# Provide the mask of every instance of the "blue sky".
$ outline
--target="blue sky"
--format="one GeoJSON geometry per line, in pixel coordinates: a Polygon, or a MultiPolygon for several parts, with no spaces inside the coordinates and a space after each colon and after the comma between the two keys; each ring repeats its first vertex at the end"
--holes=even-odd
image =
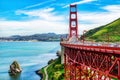
{"type": "Polygon", "coordinates": [[[104,25],[118,18],[120,18],[120,0],[0,0],[0,36],[22,35],[27,35],[41,33],[55,32],[56,33],[68,33],[68,27],[69,23],[68,19],[69,15],[69,4],[77,4],[78,12],[79,30],[79,34],[81,34],[83,30],[87,30],[92,29],[99,26],[104,25]]]}

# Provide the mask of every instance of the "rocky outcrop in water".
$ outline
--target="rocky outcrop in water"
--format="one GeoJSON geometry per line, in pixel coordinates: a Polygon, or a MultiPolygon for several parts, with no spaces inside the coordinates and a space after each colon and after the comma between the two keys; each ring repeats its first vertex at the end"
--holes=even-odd
{"type": "Polygon", "coordinates": [[[10,66],[10,67],[9,71],[8,71],[10,75],[16,75],[16,74],[21,72],[22,70],[20,67],[20,66],[17,61],[13,61],[13,62],[10,66]]]}

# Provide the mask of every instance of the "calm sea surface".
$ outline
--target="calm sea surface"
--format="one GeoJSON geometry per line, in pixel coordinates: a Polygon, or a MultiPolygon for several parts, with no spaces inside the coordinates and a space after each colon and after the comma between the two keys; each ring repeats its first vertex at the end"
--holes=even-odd
{"type": "Polygon", "coordinates": [[[51,58],[56,58],[56,51],[61,49],[60,48],[59,42],[0,42],[0,80],[40,80],[40,77],[39,76],[35,74],[35,71],[41,68],[47,64],[48,60],[53,59],[51,58]],[[18,61],[18,62],[20,65],[22,69],[23,70],[21,74],[15,77],[13,77],[9,76],[8,72],[9,68],[9,66],[14,60],[18,61]]]}

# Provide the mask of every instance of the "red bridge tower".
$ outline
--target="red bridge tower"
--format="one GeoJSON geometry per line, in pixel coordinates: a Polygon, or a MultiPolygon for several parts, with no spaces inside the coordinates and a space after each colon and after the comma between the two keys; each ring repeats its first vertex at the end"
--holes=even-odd
{"type": "Polygon", "coordinates": [[[69,35],[69,40],[72,36],[76,36],[74,37],[78,38],[78,27],[77,14],[77,6],[75,5],[70,5],[70,11],[69,24],[69,30],[70,28],[69,32],[70,30],[69,35]]]}

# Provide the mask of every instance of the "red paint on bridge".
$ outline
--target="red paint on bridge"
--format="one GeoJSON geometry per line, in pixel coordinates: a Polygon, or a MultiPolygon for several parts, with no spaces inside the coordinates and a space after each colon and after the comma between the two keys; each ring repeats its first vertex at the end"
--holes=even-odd
{"type": "Polygon", "coordinates": [[[69,30],[70,28],[69,32],[70,30],[69,35],[69,40],[73,35],[77,37],[78,35],[78,27],[77,14],[77,6],[75,5],[70,5],[70,11],[69,24],[69,30]]]}
{"type": "Polygon", "coordinates": [[[77,39],[78,38],[77,24],[77,10],[76,5],[70,5],[70,29],[69,38],[68,40],[70,41],[63,41],[60,43],[63,48],[64,46],[64,64],[65,76],[65,80],[112,80],[112,78],[118,78],[116,79],[120,80],[120,47],[101,46],[94,46],[91,42],[91,45],[86,45],[81,43],[77,40],[77,42],[76,40],[74,41],[70,40],[74,35],[77,39]],[[73,29],[71,26],[72,26],[71,23],[73,20],[72,18],[71,20],[72,11],[71,13],[71,8],[75,8],[75,12],[74,12],[76,17],[74,19],[76,23],[74,24],[76,25],[73,29]],[[77,43],[77,44],[74,42],[76,41],[77,43]]]}

